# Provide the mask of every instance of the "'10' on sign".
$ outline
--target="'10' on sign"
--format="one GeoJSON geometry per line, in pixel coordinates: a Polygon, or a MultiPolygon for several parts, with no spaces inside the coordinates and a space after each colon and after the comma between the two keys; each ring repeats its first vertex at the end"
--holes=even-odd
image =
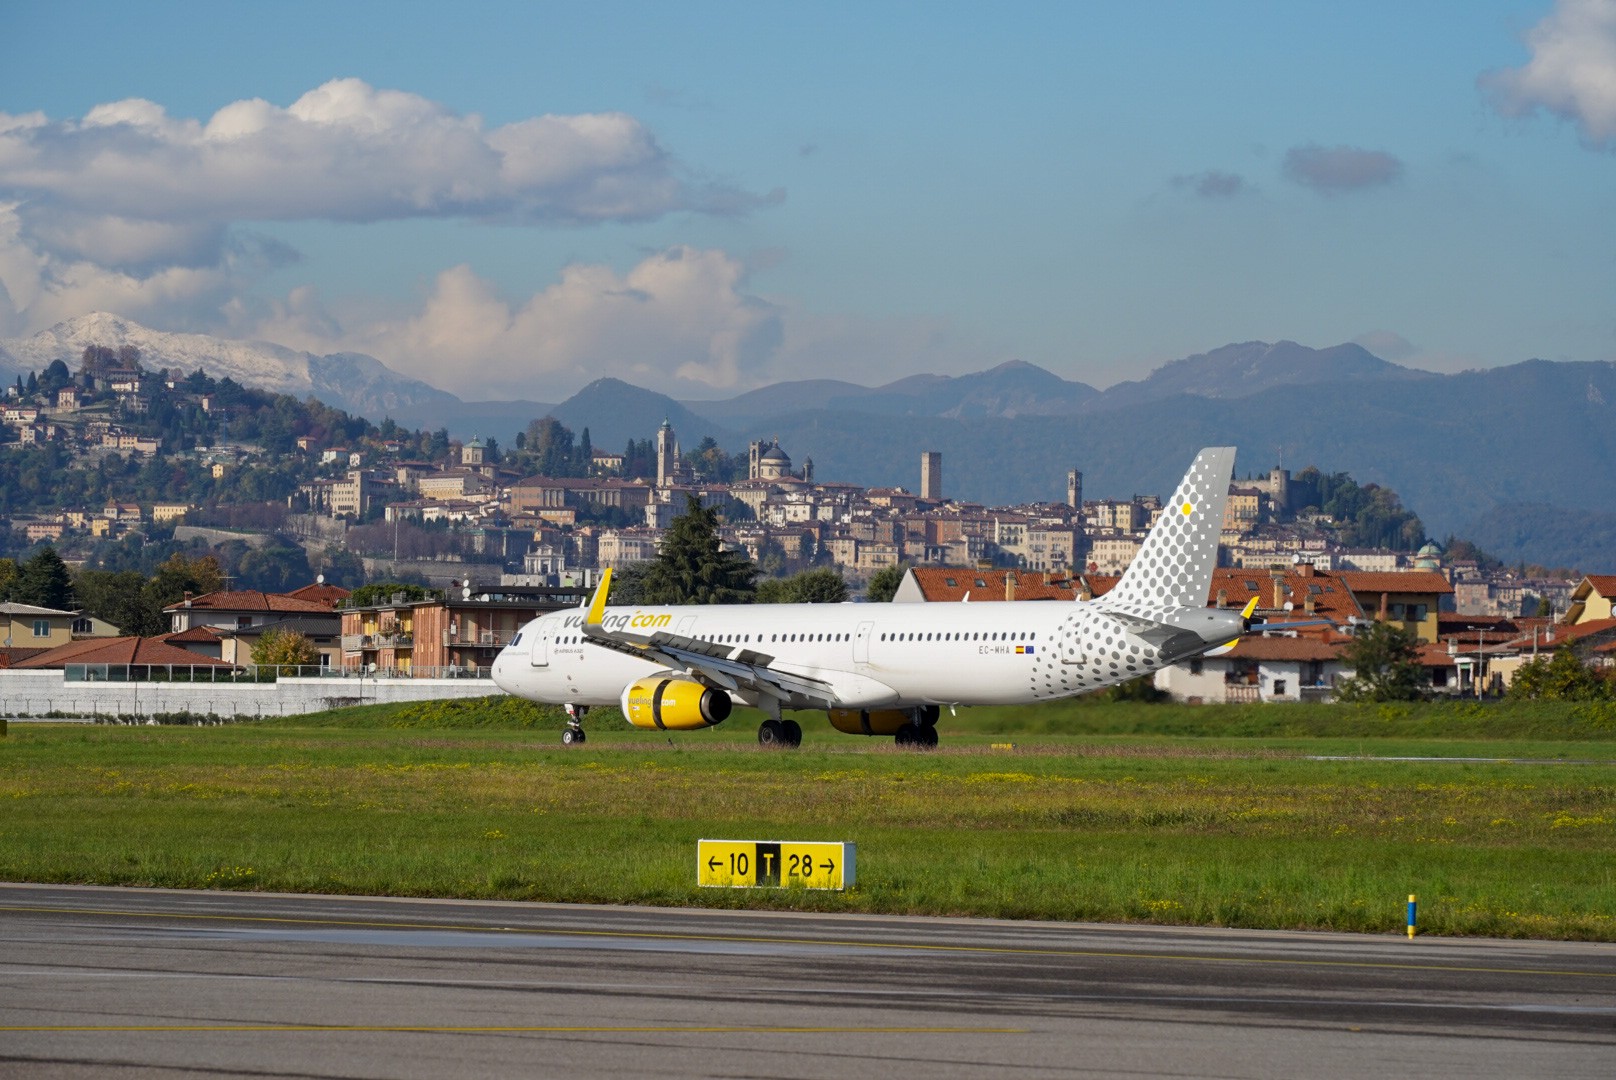
{"type": "Polygon", "coordinates": [[[698,842],[698,885],[705,887],[771,887],[839,890],[853,886],[855,879],[855,844],[839,842],[744,841],[703,839],[698,842]]]}

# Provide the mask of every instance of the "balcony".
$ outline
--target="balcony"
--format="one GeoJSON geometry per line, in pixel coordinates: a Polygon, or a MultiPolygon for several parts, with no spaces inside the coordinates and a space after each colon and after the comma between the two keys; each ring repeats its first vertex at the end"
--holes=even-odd
{"type": "Polygon", "coordinates": [[[407,648],[413,646],[413,634],[409,632],[391,632],[372,634],[342,634],[341,645],[343,653],[355,653],[382,648],[407,648]]]}
{"type": "Polygon", "coordinates": [[[447,647],[503,648],[514,635],[510,633],[474,628],[466,628],[455,631],[444,631],[443,644],[447,647]]]}

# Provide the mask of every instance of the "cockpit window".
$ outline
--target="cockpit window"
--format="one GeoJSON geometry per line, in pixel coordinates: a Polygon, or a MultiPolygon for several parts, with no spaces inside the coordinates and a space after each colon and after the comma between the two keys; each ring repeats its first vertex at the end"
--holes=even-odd
{"type": "Polygon", "coordinates": [[[511,640],[508,647],[514,648],[520,643],[522,635],[522,631],[518,631],[516,635],[511,640]]]}

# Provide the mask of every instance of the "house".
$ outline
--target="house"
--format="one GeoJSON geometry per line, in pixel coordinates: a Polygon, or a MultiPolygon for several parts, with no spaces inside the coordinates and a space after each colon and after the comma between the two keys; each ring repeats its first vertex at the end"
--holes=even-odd
{"type": "Polygon", "coordinates": [[[142,519],[142,512],[138,503],[126,502],[114,500],[108,502],[104,508],[103,517],[110,522],[125,524],[139,524],[142,519]]]}
{"type": "Polygon", "coordinates": [[[264,636],[272,632],[300,634],[312,644],[318,656],[316,663],[321,668],[338,668],[342,667],[341,618],[334,612],[325,615],[297,617],[261,623],[233,631],[220,632],[221,658],[238,665],[245,666],[253,663],[253,653],[264,636]]]}
{"type": "Polygon", "coordinates": [[[1154,685],[1177,700],[1192,703],[1250,703],[1268,701],[1320,701],[1332,695],[1336,680],[1349,671],[1342,658],[1349,638],[1337,634],[1325,639],[1294,634],[1259,635],[1243,637],[1230,652],[1214,657],[1199,657],[1159,670],[1154,677],[1154,685]]]}
{"type": "Polygon", "coordinates": [[[1590,575],[1583,578],[1573,589],[1570,606],[1566,612],[1564,622],[1571,625],[1612,618],[1616,613],[1612,605],[1616,598],[1616,575],[1590,575]]]}
{"type": "Polygon", "coordinates": [[[0,603],[0,645],[8,649],[21,647],[49,649],[72,642],[74,624],[80,617],[78,612],[18,603],[0,603]]]}
{"type": "Polygon", "coordinates": [[[1424,643],[1437,642],[1439,635],[1438,615],[1441,597],[1453,595],[1453,588],[1441,573],[1429,570],[1412,570],[1399,572],[1339,571],[1337,576],[1350,590],[1365,614],[1376,621],[1397,623],[1411,631],[1424,643]]]}
{"type": "Polygon", "coordinates": [[[231,631],[242,630],[295,617],[322,616],[336,620],[331,603],[254,590],[239,591],[220,591],[194,597],[187,593],[181,602],[163,609],[171,618],[172,632],[185,631],[197,626],[208,626],[231,631]]]}
{"type": "Polygon", "coordinates": [[[123,681],[149,678],[156,676],[172,677],[176,670],[194,674],[198,668],[216,673],[232,671],[232,665],[220,660],[196,654],[157,638],[128,636],[106,639],[86,639],[59,646],[13,664],[16,669],[61,669],[68,681],[123,681]]]}
{"type": "Polygon", "coordinates": [[[344,667],[375,671],[392,671],[424,678],[485,674],[500,650],[531,620],[544,613],[578,606],[590,593],[589,587],[491,587],[480,591],[465,586],[446,599],[405,600],[401,595],[388,602],[342,611],[342,663],[344,667]]]}

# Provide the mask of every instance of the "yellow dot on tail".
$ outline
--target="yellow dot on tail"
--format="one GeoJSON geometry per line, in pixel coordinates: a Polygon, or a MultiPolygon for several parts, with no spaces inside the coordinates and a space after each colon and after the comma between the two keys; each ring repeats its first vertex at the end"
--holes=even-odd
{"type": "Polygon", "coordinates": [[[1191,503],[1187,502],[1182,505],[1181,510],[1182,514],[1186,516],[1190,515],[1192,513],[1193,507],[1191,503]]]}

